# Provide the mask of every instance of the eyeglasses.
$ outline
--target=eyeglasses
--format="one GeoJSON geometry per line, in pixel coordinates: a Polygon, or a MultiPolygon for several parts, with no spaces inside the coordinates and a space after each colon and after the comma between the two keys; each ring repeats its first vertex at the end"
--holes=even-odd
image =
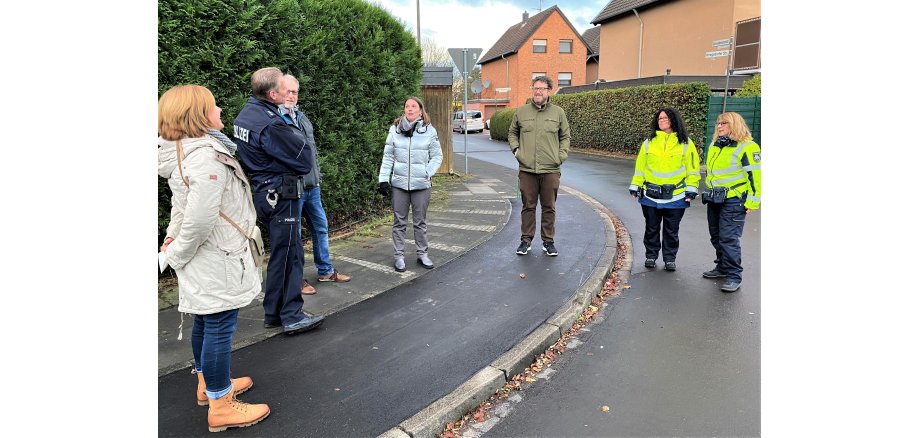
{"type": "Polygon", "coordinates": [[[717,125],[721,126],[722,125],[726,125],[730,124],[726,121],[721,121],[717,122],[717,125]]]}
{"type": "Polygon", "coordinates": [[[544,92],[550,89],[546,87],[531,87],[531,90],[535,91],[539,91],[544,92]]]}

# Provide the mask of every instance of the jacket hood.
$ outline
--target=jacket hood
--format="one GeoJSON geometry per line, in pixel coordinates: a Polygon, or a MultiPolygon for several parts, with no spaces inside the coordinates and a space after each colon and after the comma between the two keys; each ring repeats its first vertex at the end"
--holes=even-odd
{"type": "MultiPolygon", "coordinates": [[[[158,137],[158,175],[168,179],[175,170],[178,164],[178,159],[176,149],[176,142],[158,137]]],[[[210,136],[193,138],[182,138],[182,145],[186,157],[194,151],[203,147],[213,147],[219,152],[231,155],[224,145],[210,136]]]]}

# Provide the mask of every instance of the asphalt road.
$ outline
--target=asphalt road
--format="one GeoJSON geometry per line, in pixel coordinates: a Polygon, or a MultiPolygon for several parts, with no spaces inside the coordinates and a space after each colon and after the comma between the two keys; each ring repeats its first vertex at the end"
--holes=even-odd
{"type": "MultiPolygon", "coordinates": [[[[537,381],[490,415],[487,422],[466,430],[464,436],[760,436],[760,212],[748,214],[742,241],[743,284],[739,291],[730,295],[719,291],[720,280],[701,279],[701,272],[713,268],[714,251],[709,243],[705,208],[697,199],[682,220],[676,273],[664,271],[660,257],[655,271],[642,267],[644,220],[639,206],[627,192],[634,161],[572,153],[562,169],[561,182],[595,198],[618,216],[628,228],[632,241],[634,262],[628,288],[608,302],[599,319],[573,341],[573,349],[561,356],[537,381]]],[[[516,164],[505,143],[488,140],[488,131],[483,135],[471,135],[467,147],[471,164],[480,160],[515,168],[516,164]]],[[[455,136],[455,150],[463,151],[462,137],[455,136]]]]}
{"type": "MultiPolygon", "coordinates": [[[[254,427],[232,430],[233,436],[310,437],[367,437],[381,434],[443,396],[512,347],[563,305],[593,270],[605,248],[605,225],[593,209],[575,196],[560,193],[558,206],[568,214],[558,216],[559,257],[546,257],[537,245],[529,256],[517,256],[514,252],[519,242],[520,199],[512,199],[511,220],[495,237],[431,273],[329,316],[318,330],[292,337],[278,336],[233,352],[232,364],[235,375],[252,375],[256,385],[241,397],[243,401],[268,403],[273,413],[254,427]]],[[[211,436],[206,427],[207,409],[193,403],[196,377],[183,370],[158,379],[159,436],[211,436]]],[[[504,167],[481,164],[478,175],[501,179],[514,187],[517,172],[504,167]]]]}

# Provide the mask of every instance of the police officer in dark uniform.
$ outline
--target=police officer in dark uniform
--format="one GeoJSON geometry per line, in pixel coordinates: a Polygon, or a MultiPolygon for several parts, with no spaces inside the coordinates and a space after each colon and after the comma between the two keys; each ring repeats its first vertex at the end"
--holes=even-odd
{"type": "Polygon", "coordinates": [[[282,79],[283,73],[276,67],[267,67],[254,72],[252,76],[252,94],[234,122],[234,140],[238,146],[240,161],[253,186],[254,203],[260,220],[268,226],[271,254],[268,265],[263,305],[265,314],[264,327],[271,328],[282,326],[285,334],[301,333],[316,327],[323,322],[324,317],[307,315],[302,310],[301,284],[304,270],[304,253],[301,235],[299,200],[303,191],[301,175],[311,173],[313,166],[313,152],[304,134],[295,123],[284,117],[283,99],[288,92],[282,79]]]}

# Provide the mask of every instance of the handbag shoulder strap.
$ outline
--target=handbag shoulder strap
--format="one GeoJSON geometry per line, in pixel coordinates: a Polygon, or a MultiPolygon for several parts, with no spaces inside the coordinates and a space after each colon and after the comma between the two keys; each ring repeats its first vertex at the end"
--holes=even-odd
{"type": "MultiPolygon", "coordinates": [[[[182,169],[182,161],[185,156],[184,150],[181,144],[181,140],[176,140],[176,146],[178,165],[180,177],[188,188],[190,187],[187,178],[185,178],[182,169]]],[[[223,212],[221,210],[218,214],[236,228],[245,238],[249,239],[250,235],[238,224],[223,212]]],[[[246,196],[249,200],[251,208],[255,209],[252,199],[252,195],[248,183],[246,186],[246,196]]]]}

